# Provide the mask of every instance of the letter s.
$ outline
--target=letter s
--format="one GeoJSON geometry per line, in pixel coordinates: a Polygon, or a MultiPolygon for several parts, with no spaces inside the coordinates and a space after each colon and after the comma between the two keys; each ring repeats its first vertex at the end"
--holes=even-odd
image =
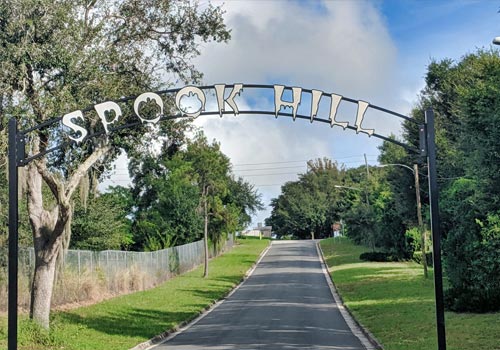
{"type": "Polygon", "coordinates": [[[88,133],[86,129],[78,125],[73,122],[74,119],[84,121],[84,119],[83,114],[81,110],[78,110],[64,115],[62,119],[62,124],[67,127],[71,129],[75,134],[80,134],[80,136],[78,137],[73,137],[69,134],[68,137],[78,143],[79,143],[86,137],[88,133]]]}

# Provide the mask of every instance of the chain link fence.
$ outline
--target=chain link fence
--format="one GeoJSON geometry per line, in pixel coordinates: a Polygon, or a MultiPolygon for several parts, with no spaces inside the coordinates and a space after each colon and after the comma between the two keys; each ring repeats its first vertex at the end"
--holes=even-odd
{"type": "MultiPolygon", "coordinates": [[[[108,250],[104,251],[68,250],[58,268],[52,301],[52,306],[59,306],[76,303],[96,302],[117,295],[151,288],[174,276],[188,271],[203,263],[204,259],[204,244],[201,240],[192,243],[151,252],[139,252],[108,250]]],[[[35,259],[33,248],[19,248],[19,304],[21,308],[29,308],[31,283],[34,269],[35,259]]],[[[7,259],[1,259],[0,264],[0,311],[6,310],[7,304],[7,259]]],[[[216,252],[212,247],[208,256],[213,257],[232,248],[233,240],[231,234],[229,240],[216,252]]],[[[0,251],[0,256],[7,257],[7,251],[0,251]]]]}

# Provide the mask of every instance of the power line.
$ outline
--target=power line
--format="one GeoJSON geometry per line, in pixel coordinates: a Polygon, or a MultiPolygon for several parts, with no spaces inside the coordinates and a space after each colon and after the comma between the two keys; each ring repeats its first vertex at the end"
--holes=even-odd
{"type": "MultiPolygon", "coordinates": [[[[306,165],[298,165],[300,166],[296,166],[274,167],[265,168],[243,169],[233,169],[233,172],[238,173],[243,172],[256,171],[271,170],[292,169],[304,169],[306,165]]],[[[126,177],[130,177],[129,173],[120,172],[117,172],[109,174],[111,176],[126,177]]],[[[340,164],[347,164],[362,163],[363,161],[361,160],[359,161],[344,162],[340,164]]],[[[251,174],[236,174],[234,175],[243,176],[250,176],[251,174]]]]}
{"type": "MultiPolygon", "coordinates": [[[[276,162],[271,162],[253,163],[237,164],[233,164],[233,166],[238,166],[259,165],[280,164],[303,162],[305,162],[317,159],[324,159],[321,157],[317,157],[313,158],[300,160],[282,161],[276,162]]],[[[363,157],[362,153],[361,155],[354,155],[342,157],[338,157],[332,158],[330,159],[334,161],[341,159],[346,159],[350,158],[363,157]]],[[[378,155],[366,155],[369,157],[378,157],[378,155]]],[[[325,157],[329,159],[331,158],[325,157]]]]}
{"type": "MultiPolygon", "coordinates": [[[[245,166],[262,165],[283,164],[303,162],[307,162],[310,160],[319,159],[323,159],[319,157],[315,157],[317,158],[298,160],[283,161],[271,162],[251,163],[233,164],[233,166],[245,166]]],[[[363,157],[363,155],[351,155],[353,156],[348,156],[342,157],[332,158],[333,161],[336,161],[340,159],[346,159],[350,158],[363,157]]],[[[127,167],[115,167],[114,170],[119,171],[125,171],[128,175],[129,170],[127,167]]],[[[357,161],[354,161],[350,162],[339,162],[346,164],[359,162],[357,161]]],[[[378,157],[378,155],[366,155],[369,157],[378,157]]],[[[288,168],[301,167],[299,166],[293,166],[289,167],[281,167],[284,168],[288,168]]],[[[244,169],[235,169],[235,171],[239,171],[244,169]]]]}
{"type": "Polygon", "coordinates": [[[309,160],[298,160],[294,161],[289,161],[271,162],[254,163],[238,164],[233,164],[233,166],[243,166],[260,165],[279,164],[293,163],[302,162],[306,162],[309,160]]]}
{"type": "Polygon", "coordinates": [[[247,169],[236,169],[232,171],[239,171],[237,172],[246,171],[253,171],[266,170],[283,169],[301,168],[304,168],[304,165],[300,165],[298,166],[280,167],[265,168],[247,169]]]}
{"type": "MultiPolygon", "coordinates": [[[[288,169],[299,168],[304,168],[304,165],[299,165],[299,166],[279,167],[265,168],[245,169],[233,169],[234,172],[249,171],[268,170],[288,169]]],[[[365,161],[362,160],[358,161],[343,162],[340,164],[347,164],[362,163],[365,161]]]]}
{"type": "Polygon", "coordinates": [[[291,172],[287,173],[283,173],[265,174],[259,174],[239,175],[242,176],[246,177],[261,176],[265,176],[282,175],[299,175],[295,172],[291,172]]]}

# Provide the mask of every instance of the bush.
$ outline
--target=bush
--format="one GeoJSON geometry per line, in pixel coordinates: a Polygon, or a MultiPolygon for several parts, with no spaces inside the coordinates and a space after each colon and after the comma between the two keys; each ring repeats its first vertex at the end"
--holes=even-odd
{"type": "Polygon", "coordinates": [[[464,312],[491,312],[500,310],[500,265],[500,215],[489,215],[485,221],[476,220],[479,227],[479,236],[473,236],[470,232],[455,231],[453,236],[449,237],[446,242],[448,251],[445,259],[450,287],[446,292],[445,305],[451,310],[464,312]],[[454,244],[455,250],[448,248],[454,244]]]}
{"type": "MultiPolygon", "coordinates": [[[[422,264],[422,252],[420,251],[415,251],[412,258],[416,263],[421,264],[422,264]]],[[[432,267],[433,265],[433,263],[432,252],[426,252],[426,256],[427,266],[432,267]]]]}
{"type": "Polygon", "coordinates": [[[444,299],[447,309],[457,312],[464,312],[483,313],[500,310],[500,294],[498,290],[491,290],[493,289],[484,290],[479,287],[470,286],[468,287],[451,288],[445,291],[445,297],[444,299]]]}
{"type": "Polygon", "coordinates": [[[366,252],[364,253],[363,253],[359,256],[360,260],[366,261],[383,262],[388,262],[397,260],[392,257],[391,254],[384,252],[366,252]]]}

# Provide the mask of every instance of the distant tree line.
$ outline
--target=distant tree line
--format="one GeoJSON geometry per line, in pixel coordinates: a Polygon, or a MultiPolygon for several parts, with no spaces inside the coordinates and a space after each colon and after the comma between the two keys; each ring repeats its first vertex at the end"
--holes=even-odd
{"type": "MultiPolygon", "coordinates": [[[[156,250],[189,243],[203,238],[205,213],[204,209],[205,199],[207,204],[207,231],[209,240],[215,247],[230,235],[245,228],[250,224],[252,214],[263,207],[259,193],[252,185],[241,178],[233,175],[229,158],[221,152],[219,142],[209,142],[202,132],[198,131],[193,138],[189,139],[181,132],[174,141],[175,135],[158,143],[159,151],[145,146],[141,149],[137,149],[129,164],[129,171],[132,181],[130,186],[111,186],[103,192],[98,191],[96,187],[83,180],[73,203],[74,214],[71,224],[71,240],[68,246],[73,249],[100,250],[110,249],[144,251],[156,250]]],[[[8,199],[7,175],[4,167],[0,167],[0,216],[1,224],[0,247],[7,247],[8,199]]],[[[20,204],[20,246],[28,246],[33,244],[25,207],[20,204]]],[[[186,130],[190,127],[188,123],[180,124],[176,127],[186,130]]],[[[5,165],[6,157],[2,154],[1,160],[5,165]]],[[[109,173],[102,175],[102,181],[109,175],[109,173]]]]}
{"type": "MultiPolygon", "coordinates": [[[[500,310],[500,205],[500,57],[498,51],[479,50],[465,56],[458,63],[448,59],[430,62],[425,79],[426,84],[410,117],[423,122],[425,109],[433,107],[436,118],[436,133],[438,153],[438,175],[441,219],[442,223],[444,271],[447,279],[446,304],[450,310],[481,312],[500,310]]],[[[281,195],[271,201],[272,212],[266,223],[279,233],[295,235],[299,238],[308,238],[313,231],[316,237],[324,237],[331,234],[331,223],[342,219],[346,222],[348,235],[356,242],[366,244],[385,253],[393,259],[409,259],[417,256],[421,246],[417,224],[415,187],[413,173],[402,167],[392,166],[382,168],[370,167],[368,176],[364,168],[346,169],[328,160],[311,161],[308,173],[300,176],[299,180],[284,184],[281,195]],[[354,187],[358,190],[338,188],[334,185],[354,187]]],[[[408,153],[404,149],[385,141],[380,147],[379,162],[383,164],[419,165],[421,195],[423,206],[424,222],[429,223],[427,173],[425,159],[408,153]]],[[[413,123],[405,122],[400,140],[417,148],[419,144],[418,127],[413,123]]]]}
{"type": "Polygon", "coordinates": [[[70,247],[74,248],[95,250],[116,249],[146,251],[163,249],[172,246],[189,243],[203,238],[206,202],[207,235],[210,242],[216,246],[230,234],[243,229],[251,223],[251,215],[257,210],[262,208],[260,196],[250,183],[232,175],[230,160],[221,152],[218,142],[209,143],[203,133],[198,132],[193,139],[186,138],[183,133],[178,134],[182,139],[166,138],[156,151],[147,147],[137,150],[136,155],[130,160],[129,171],[132,181],[131,187],[111,186],[105,193],[89,192],[90,197],[83,202],[80,197],[75,203],[75,209],[70,247]]]}

